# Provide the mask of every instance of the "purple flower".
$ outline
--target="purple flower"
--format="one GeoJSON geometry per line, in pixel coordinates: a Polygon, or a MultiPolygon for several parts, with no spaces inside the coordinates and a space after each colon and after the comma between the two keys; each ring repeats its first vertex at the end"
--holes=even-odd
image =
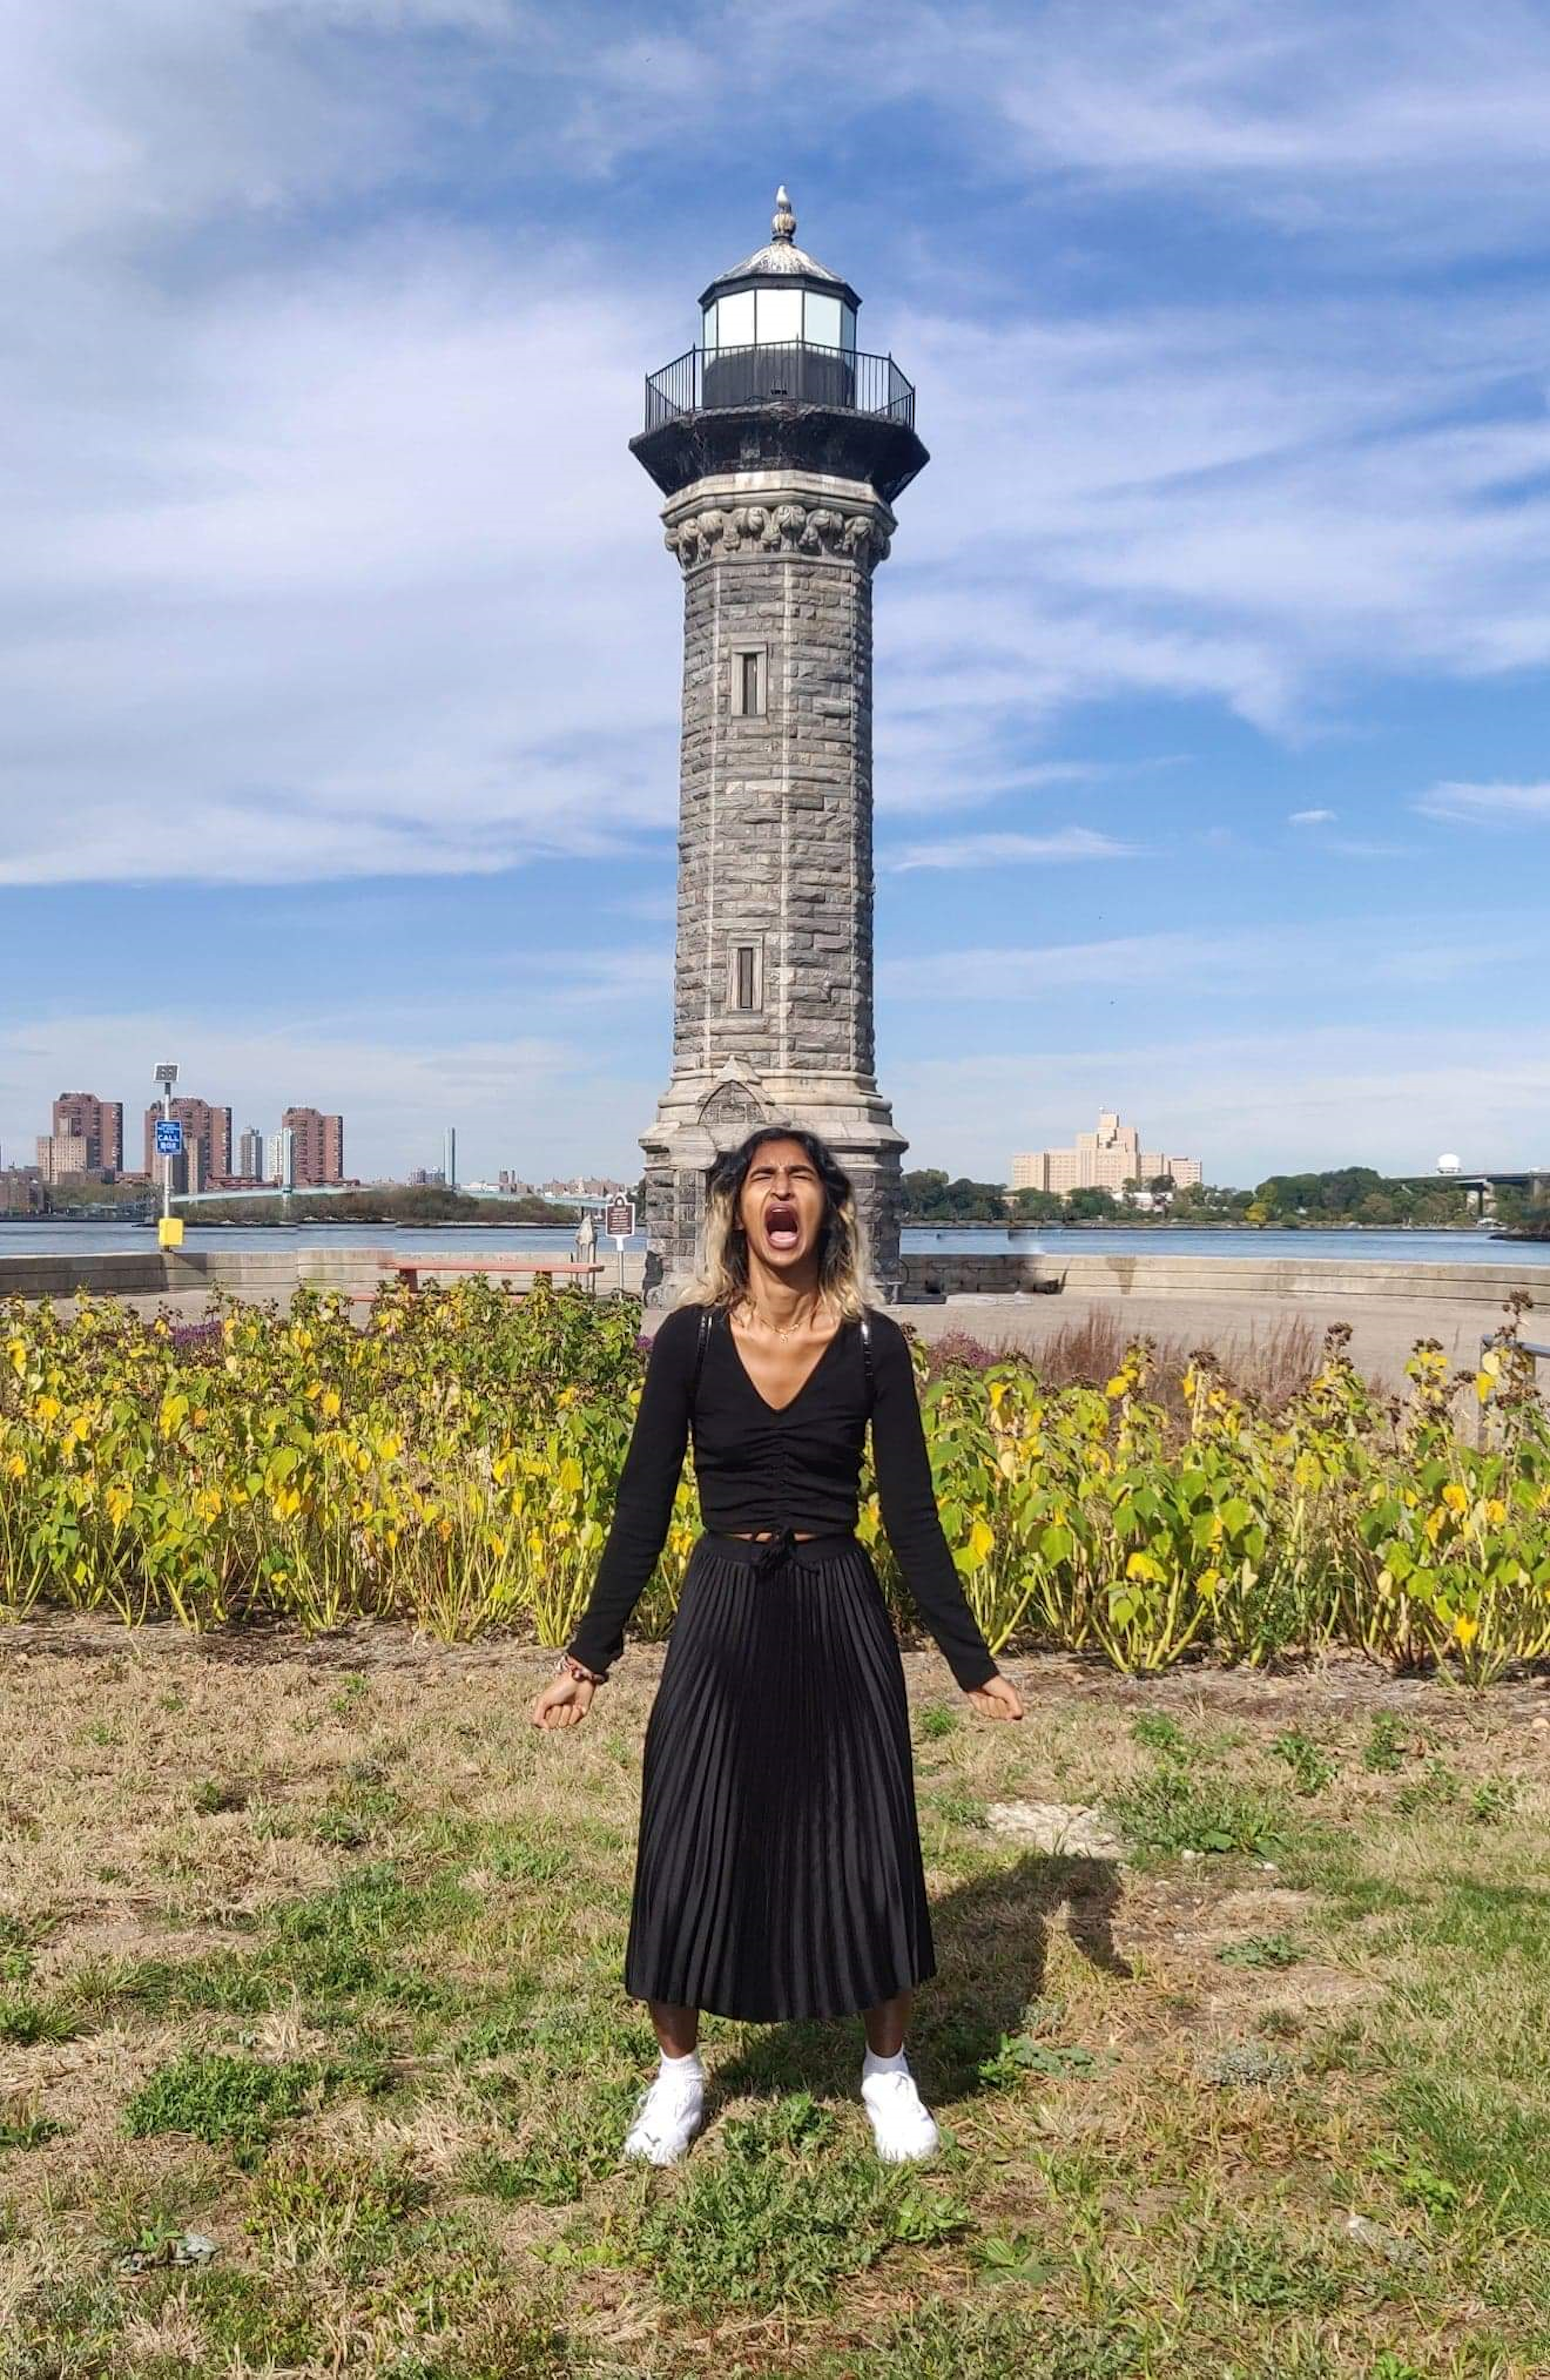
{"type": "Polygon", "coordinates": [[[212,1320],[189,1324],[173,1324],[169,1335],[169,1344],[179,1353],[212,1351],[221,1344],[224,1328],[219,1320],[212,1320]]]}
{"type": "Polygon", "coordinates": [[[929,1377],[935,1379],[949,1365],[982,1372],[1004,1359],[994,1351],[962,1330],[952,1330],[929,1343],[929,1377]]]}

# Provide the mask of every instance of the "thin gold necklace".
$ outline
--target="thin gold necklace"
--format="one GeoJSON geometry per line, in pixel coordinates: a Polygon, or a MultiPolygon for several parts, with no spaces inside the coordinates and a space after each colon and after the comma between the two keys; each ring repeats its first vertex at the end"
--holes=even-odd
{"type": "MultiPolygon", "coordinates": [[[[794,1335],[805,1326],[800,1321],[786,1327],[775,1325],[761,1314],[751,1295],[745,1294],[745,1303],[751,1314],[776,1335],[784,1337],[794,1335]]],[[[821,1292],[816,1297],[806,1319],[806,1327],[810,1327],[813,1317],[823,1301],[821,1292]]]]}

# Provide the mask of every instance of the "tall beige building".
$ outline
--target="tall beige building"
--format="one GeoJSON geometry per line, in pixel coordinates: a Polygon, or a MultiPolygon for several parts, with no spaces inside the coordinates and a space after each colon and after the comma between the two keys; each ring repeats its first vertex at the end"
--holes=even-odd
{"type": "Polygon", "coordinates": [[[70,1132],[56,1132],[51,1135],[38,1136],[36,1143],[36,1160],[41,1177],[45,1183],[54,1184],[86,1173],[90,1164],[89,1145],[84,1136],[70,1132]]]}
{"type": "Polygon", "coordinates": [[[1137,1182],[1144,1189],[1154,1177],[1169,1176],[1178,1189],[1201,1183],[1201,1160],[1141,1148],[1139,1128],[1120,1123],[1117,1111],[1102,1111],[1095,1132],[1078,1134],[1075,1147],[1014,1154],[1010,1186],[1013,1191],[1028,1188],[1065,1195],[1078,1188],[1100,1188],[1117,1195],[1128,1182],[1137,1182]]]}

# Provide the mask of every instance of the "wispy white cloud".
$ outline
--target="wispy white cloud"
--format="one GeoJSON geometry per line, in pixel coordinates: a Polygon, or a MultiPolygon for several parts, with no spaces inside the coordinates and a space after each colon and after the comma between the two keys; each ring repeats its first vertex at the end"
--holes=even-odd
{"type": "Polygon", "coordinates": [[[996,1004],[1089,988],[1133,995],[1149,990],[1215,998],[1225,991],[1267,994],[1319,981],[1338,982],[1343,994],[1392,983],[1438,982],[1498,971],[1505,960],[1531,960],[1539,940],[1538,925],[1471,914],[1442,917],[1432,915],[1336,917],[1137,933],[1080,942],[986,946],[970,944],[888,958],[878,966],[879,988],[896,1002],[975,1001],[996,1004]]]}
{"type": "Polygon", "coordinates": [[[1300,827],[1317,826],[1335,821],[1336,814],[1333,809],[1314,808],[1288,813],[1288,823],[1300,827]]]}
{"type": "Polygon", "coordinates": [[[1550,782],[1528,783],[1443,782],[1434,786],[1413,805],[1421,813],[1440,820],[1476,825],[1517,825],[1550,821],[1550,782]]]}
{"type": "MultiPolygon", "coordinates": [[[[677,615],[643,480],[624,450],[641,359],[659,355],[706,260],[642,246],[634,212],[584,246],[568,226],[576,183],[680,140],[683,116],[745,85],[742,21],[718,6],[619,39],[580,15],[499,0],[161,1],[133,20],[97,4],[5,16],[0,97],[19,195],[0,224],[13,300],[0,388],[7,420],[7,543],[0,565],[8,836],[0,881],[287,879],[486,871],[559,853],[606,859],[673,824],[677,615]],[[521,238],[476,219],[495,190],[474,140],[494,114],[523,128],[521,238]],[[448,176],[468,176],[469,213],[446,209],[448,176]]],[[[1550,434],[1537,392],[1550,310],[1537,296],[1371,285],[1355,303],[1307,283],[1202,304],[1075,311],[1011,281],[945,281],[923,219],[893,254],[892,344],[918,376],[934,464],[903,501],[898,550],[878,584],[879,818],[974,809],[1082,768],[1043,754],[1076,706],[1159,698],[1217,704],[1280,735],[1322,724],[1365,674],[1418,669],[1466,677],[1549,662],[1550,434]]],[[[970,92],[999,111],[1029,168],[1234,191],[1299,173],[1366,186],[1440,140],[1468,188],[1541,120],[1545,39],[1531,12],[1497,13],[1490,43],[1424,10],[1362,12],[1361,24],[1300,4],[1271,30],[1247,5],[1018,12],[909,7],[885,61],[852,9],[813,3],[802,15],[811,74],[859,108],[923,96],[950,148],[970,92]]],[[[772,98],[771,139],[803,109],[772,98]]]]}
{"type": "Polygon", "coordinates": [[[1099,859],[1116,859],[1140,856],[1142,847],[1089,829],[1072,826],[1044,834],[990,832],[908,844],[880,851],[877,866],[882,872],[902,872],[920,869],[955,869],[1014,864],[1054,864],[1099,859]]]}

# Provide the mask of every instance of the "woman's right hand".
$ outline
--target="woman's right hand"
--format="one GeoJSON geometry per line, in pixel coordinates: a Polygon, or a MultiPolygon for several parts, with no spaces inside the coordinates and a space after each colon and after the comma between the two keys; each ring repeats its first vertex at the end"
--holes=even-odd
{"type": "Polygon", "coordinates": [[[531,1724],[548,1730],[578,1724],[586,1717],[596,1691],[594,1683],[562,1672],[553,1678],[537,1698],[531,1714],[531,1724]]]}

